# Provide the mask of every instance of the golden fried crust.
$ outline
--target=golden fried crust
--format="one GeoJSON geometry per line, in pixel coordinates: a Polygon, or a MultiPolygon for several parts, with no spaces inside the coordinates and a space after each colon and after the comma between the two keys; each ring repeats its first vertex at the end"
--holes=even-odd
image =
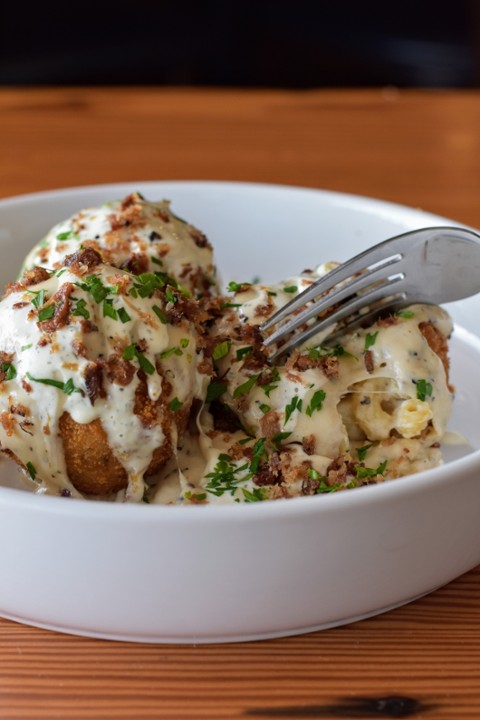
{"type": "MultiPolygon", "coordinates": [[[[98,419],[86,424],[76,423],[66,411],[61,417],[59,423],[60,435],[62,439],[68,476],[75,488],[84,495],[109,495],[127,487],[128,479],[126,471],[110,449],[106,433],[98,419]]],[[[157,473],[173,455],[172,444],[166,432],[166,438],[162,446],[155,449],[150,463],[145,473],[145,478],[157,473]]],[[[174,413],[169,413],[163,424],[164,430],[171,425],[174,414],[179,436],[183,434],[188,423],[190,407],[186,403],[182,408],[174,413]]]]}
{"type": "Polygon", "coordinates": [[[62,439],[68,475],[72,483],[79,492],[89,495],[111,494],[125,488],[128,480],[126,471],[110,450],[106,433],[98,419],[86,424],[80,424],[75,422],[68,413],[63,413],[59,421],[60,435],[62,439]]]}

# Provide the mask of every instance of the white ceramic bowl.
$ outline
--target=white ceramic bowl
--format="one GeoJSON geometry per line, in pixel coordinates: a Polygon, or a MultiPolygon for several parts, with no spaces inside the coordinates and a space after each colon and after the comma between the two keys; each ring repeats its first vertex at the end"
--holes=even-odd
{"type": "MultiPolygon", "coordinates": [[[[475,298],[449,306],[457,326],[451,345],[453,381],[458,389],[450,428],[467,436],[469,445],[448,450],[446,465],[414,476],[337,494],[232,506],[178,506],[118,505],[34,495],[14,488],[11,465],[4,465],[0,491],[0,615],[26,623],[83,635],[148,642],[209,642],[249,640],[301,633],[349,622],[401,605],[444,584],[480,563],[480,452],[480,373],[480,340],[475,336],[480,300],[475,298]]],[[[248,280],[259,274],[263,280],[278,280],[324,260],[342,260],[391,235],[416,227],[452,223],[442,218],[397,205],[366,198],[292,187],[213,182],[135,182],[126,184],[68,189],[7,199],[0,202],[1,283],[13,280],[26,252],[53,224],[78,210],[138,190],[151,200],[171,198],[173,210],[205,231],[214,245],[223,279],[248,280]]]]}

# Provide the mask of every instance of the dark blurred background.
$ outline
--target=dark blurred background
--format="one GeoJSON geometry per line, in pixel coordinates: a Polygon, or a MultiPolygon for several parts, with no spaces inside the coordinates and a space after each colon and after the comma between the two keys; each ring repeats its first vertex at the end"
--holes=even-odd
{"type": "Polygon", "coordinates": [[[391,2],[272,0],[253,2],[166,0],[155,2],[144,0],[96,0],[23,3],[4,0],[0,7],[0,85],[179,85],[298,88],[394,85],[400,87],[478,87],[480,83],[480,0],[426,0],[391,2]]]}

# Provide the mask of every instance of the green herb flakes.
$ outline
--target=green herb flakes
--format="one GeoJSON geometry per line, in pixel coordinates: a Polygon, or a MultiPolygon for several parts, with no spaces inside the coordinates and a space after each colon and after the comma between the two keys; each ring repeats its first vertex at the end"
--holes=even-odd
{"type": "Polygon", "coordinates": [[[234,390],[233,395],[234,400],[239,397],[243,396],[249,393],[255,385],[258,378],[260,374],[256,374],[251,376],[248,380],[240,385],[234,390]]]}
{"type": "Polygon", "coordinates": [[[433,392],[433,388],[431,383],[424,379],[418,379],[416,382],[416,394],[418,400],[425,401],[427,397],[431,397],[433,392]]]}
{"type": "Polygon", "coordinates": [[[63,391],[65,394],[70,395],[75,392],[82,393],[83,395],[83,390],[75,386],[71,378],[65,382],[60,381],[48,378],[39,378],[33,377],[28,371],[26,374],[28,379],[31,381],[55,387],[63,391]]]}
{"type": "Polygon", "coordinates": [[[365,336],[364,350],[366,351],[370,349],[375,343],[378,335],[378,331],[374,333],[367,333],[366,338],[365,336]]]}
{"type": "Polygon", "coordinates": [[[14,379],[17,375],[16,369],[12,363],[8,362],[2,362],[0,365],[1,371],[5,373],[4,381],[8,381],[14,379]]]}
{"type": "Polygon", "coordinates": [[[292,413],[296,410],[301,413],[302,407],[302,399],[296,394],[291,400],[285,407],[285,416],[284,425],[286,424],[292,415],[292,413]]]}
{"type": "Polygon", "coordinates": [[[311,399],[309,404],[306,409],[306,413],[310,418],[315,411],[319,411],[323,408],[323,403],[326,397],[326,392],[323,390],[316,390],[311,399]]]}

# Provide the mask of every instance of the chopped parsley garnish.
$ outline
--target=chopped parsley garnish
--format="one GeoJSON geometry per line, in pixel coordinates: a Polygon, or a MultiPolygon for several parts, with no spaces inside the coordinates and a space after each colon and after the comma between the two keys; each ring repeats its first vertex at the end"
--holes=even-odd
{"type": "Polygon", "coordinates": [[[32,480],[36,479],[37,472],[35,467],[31,462],[27,462],[25,466],[32,480]]]}
{"type": "Polygon", "coordinates": [[[80,316],[86,318],[84,319],[89,319],[90,315],[86,305],[86,301],[83,299],[70,298],[73,302],[74,300],[76,304],[72,314],[74,316],[80,316]]]}
{"type": "Polygon", "coordinates": [[[268,454],[266,450],[266,446],[267,438],[260,438],[255,444],[252,449],[252,458],[249,469],[253,476],[257,473],[259,466],[264,458],[268,460],[268,454]]]}
{"type": "Polygon", "coordinates": [[[173,285],[173,287],[177,287],[177,282],[165,273],[161,272],[150,272],[146,273],[142,273],[134,278],[133,282],[133,286],[129,292],[134,297],[139,296],[143,298],[151,297],[155,291],[155,290],[163,288],[167,285],[173,285]]]}
{"type": "Polygon", "coordinates": [[[268,405],[263,403],[259,405],[259,410],[260,408],[261,412],[265,414],[271,410],[271,407],[268,405]]]}
{"type": "Polygon", "coordinates": [[[236,308],[241,307],[241,303],[237,303],[225,302],[220,305],[221,309],[232,308],[236,308]]]}
{"type": "Polygon", "coordinates": [[[288,293],[292,294],[298,291],[298,286],[296,285],[291,285],[293,286],[288,286],[283,288],[284,293],[288,293]]]}
{"type": "Polygon", "coordinates": [[[260,374],[256,374],[251,376],[248,380],[240,385],[234,390],[233,394],[233,398],[237,398],[245,395],[249,393],[255,385],[258,378],[260,374]]]}
{"type": "Polygon", "coordinates": [[[322,410],[323,403],[326,397],[326,392],[323,390],[316,390],[311,399],[309,404],[306,409],[306,413],[310,418],[314,412],[322,410]]]}
{"type": "Polygon", "coordinates": [[[135,358],[137,359],[141,369],[147,374],[152,375],[155,371],[155,367],[141,351],[139,351],[135,343],[134,343],[124,348],[122,355],[123,359],[130,361],[135,358]]]}
{"type": "Polygon", "coordinates": [[[155,313],[163,325],[168,323],[168,318],[164,310],[157,305],[152,305],[152,309],[155,313]]]}
{"type": "Polygon", "coordinates": [[[84,282],[75,284],[86,292],[92,295],[93,298],[97,304],[103,302],[110,294],[116,295],[118,292],[118,286],[105,286],[99,276],[95,275],[90,275],[85,278],[84,282]]]}
{"type": "Polygon", "coordinates": [[[212,353],[212,358],[215,360],[219,360],[228,355],[230,348],[230,341],[224,341],[214,346],[212,353]]]}
{"type": "Polygon", "coordinates": [[[103,303],[103,317],[109,317],[114,320],[118,320],[118,315],[116,310],[113,306],[113,299],[105,299],[103,303]]]}
{"type": "Polygon", "coordinates": [[[251,353],[253,349],[252,346],[246,346],[241,348],[237,349],[236,354],[236,360],[240,360],[245,356],[251,353]]]}
{"type": "Polygon", "coordinates": [[[276,450],[279,450],[281,446],[283,440],[287,439],[291,434],[291,432],[278,432],[272,436],[271,440],[276,450]]]}
{"type": "Polygon", "coordinates": [[[182,350],[178,347],[175,346],[168,349],[164,351],[159,354],[159,359],[163,360],[173,356],[174,355],[179,356],[183,355],[183,354],[182,350]]]}
{"type": "Polygon", "coordinates": [[[118,317],[123,324],[130,321],[132,319],[131,318],[125,308],[121,307],[117,310],[118,317]]]}
{"type": "Polygon", "coordinates": [[[248,462],[240,466],[236,466],[228,454],[222,453],[218,457],[214,470],[206,475],[209,480],[205,487],[206,490],[218,497],[222,495],[226,492],[233,494],[237,490],[238,483],[246,479],[244,476],[239,477],[238,473],[247,473],[249,466],[248,462]]]}
{"type": "Polygon", "coordinates": [[[227,386],[223,383],[212,381],[209,385],[207,389],[206,398],[206,402],[209,403],[213,401],[218,398],[227,391],[227,386]]]}
{"type": "Polygon", "coordinates": [[[162,265],[164,264],[162,260],[156,257],[153,256],[149,258],[153,261],[151,262],[160,266],[164,266],[162,265]]]}
{"type": "Polygon", "coordinates": [[[366,455],[369,449],[373,446],[373,442],[362,447],[357,448],[356,452],[357,452],[358,459],[361,461],[365,460],[366,455]]]}
{"type": "Polygon", "coordinates": [[[238,292],[244,290],[246,286],[251,286],[251,283],[243,282],[244,283],[239,283],[232,281],[230,281],[227,287],[227,291],[232,292],[238,292]]]}
{"type": "Polygon", "coordinates": [[[14,379],[17,375],[17,372],[13,364],[9,362],[2,362],[0,366],[1,369],[5,374],[4,380],[7,381],[14,379]]]}
{"type": "Polygon", "coordinates": [[[34,295],[33,299],[31,301],[32,305],[37,309],[39,309],[45,302],[45,297],[46,293],[44,289],[43,289],[39,291],[36,291],[28,290],[28,292],[34,295]]]}
{"type": "Polygon", "coordinates": [[[425,401],[427,397],[432,397],[433,388],[431,383],[424,379],[418,379],[416,382],[416,392],[418,400],[425,401]]]}
{"type": "Polygon", "coordinates": [[[24,351],[31,348],[32,347],[32,343],[31,343],[21,346],[20,350],[23,352],[24,351]]]}
{"type": "Polygon", "coordinates": [[[378,331],[374,333],[367,333],[366,337],[365,338],[364,350],[366,351],[375,344],[378,335],[378,331]]]}
{"type": "Polygon", "coordinates": [[[70,230],[59,233],[56,235],[56,239],[60,241],[64,241],[72,238],[74,234],[73,230],[71,228],[70,230]]]}
{"type": "Polygon", "coordinates": [[[53,304],[42,307],[39,311],[38,314],[38,321],[41,322],[45,321],[52,318],[54,316],[55,312],[55,306],[56,305],[53,304]]]}
{"type": "Polygon", "coordinates": [[[183,406],[183,402],[181,401],[176,397],[170,401],[169,405],[169,409],[173,411],[174,412],[178,410],[183,406]]]}
{"type": "Polygon", "coordinates": [[[403,311],[399,311],[397,314],[397,316],[405,319],[409,319],[414,317],[414,312],[410,310],[405,310],[403,311]]]}
{"type": "Polygon", "coordinates": [[[48,378],[39,378],[33,377],[28,371],[26,374],[29,380],[43,384],[55,387],[63,391],[65,394],[70,395],[75,392],[83,393],[83,390],[75,386],[71,378],[65,382],[60,381],[48,378]]]}
{"type": "Polygon", "coordinates": [[[285,406],[285,416],[284,425],[286,424],[295,410],[301,413],[302,407],[302,399],[297,395],[292,398],[292,400],[285,406]]]}
{"type": "Polygon", "coordinates": [[[387,465],[387,461],[385,460],[376,468],[365,467],[361,465],[355,466],[355,470],[357,478],[362,479],[373,477],[379,475],[383,475],[386,469],[387,465]]]}
{"type": "Polygon", "coordinates": [[[320,346],[309,348],[307,352],[308,355],[311,360],[317,360],[324,357],[328,357],[335,356],[339,357],[343,356],[348,357],[354,357],[346,351],[342,345],[338,344],[333,347],[328,347],[320,346]]]}
{"type": "Polygon", "coordinates": [[[270,397],[270,393],[277,388],[280,381],[280,375],[278,370],[275,366],[272,370],[269,383],[262,385],[262,388],[267,397],[270,397]]]}
{"type": "Polygon", "coordinates": [[[251,491],[245,488],[241,488],[244,498],[245,502],[257,502],[265,500],[265,488],[257,487],[251,491]]]}

